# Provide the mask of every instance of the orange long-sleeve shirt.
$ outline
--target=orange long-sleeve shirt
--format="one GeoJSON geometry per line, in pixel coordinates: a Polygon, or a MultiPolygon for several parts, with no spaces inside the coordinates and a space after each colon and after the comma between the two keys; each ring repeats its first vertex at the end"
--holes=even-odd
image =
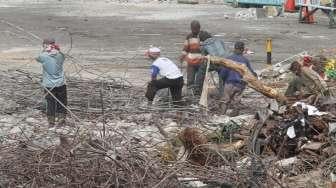
{"type": "Polygon", "coordinates": [[[201,42],[205,41],[207,38],[211,38],[211,34],[205,31],[200,31],[198,35],[196,35],[196,36],[191,33],[187,36],[185,41],[182,53],[184,60],[185,61],[189,64],[194,64],[192,65],[199,64],[202,62],[201,46],[201,42]]]}

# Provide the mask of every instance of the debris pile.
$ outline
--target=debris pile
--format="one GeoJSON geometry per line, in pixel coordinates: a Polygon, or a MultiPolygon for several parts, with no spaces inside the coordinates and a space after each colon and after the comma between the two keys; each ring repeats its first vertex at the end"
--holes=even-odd
{"type": "MultiPolygon", "coordinates": [[[[209,139],[193,128],[188,128],[191,132],[183,131],[184,127],[176,124],[176,112],[184,112],[183,124],[192,127],[206,126],[207,119],[203,116],[199,108],[191,105],[178,110],[171,108],[166,104],[158,104],[150,108],[143,106],[143,91],[124,82],[112,81],[106,82],[68,78],[69,92],[69,109],[74,113],[69,115],[66,125],[49,128],[43,111],[42,91],[38,83],[33,81],[40,76],[20,71],[1,72],[0,78],[7,81],[1,83],[7,89],[1,90],[1,95],[4,101],[11,100],[15,105],[13,110],[1,110],[0,117],[1,126],[0,175],[0,184],[5,187],[32,186],[40,187],[63,186],[96,187],[100,186],[115,187],[181,187],[185,185],[204,184],[240,186],[245,187],[253,181],[255,185],[263,183],[253,179],[250,167],[246,161],[237,166],[236,162],[239,158],[236,149],[243,147],[241,142],[234,146],[230,144],[215,145],[211,144],[204,148],[197,150],[195,159],[198,159],[197,153],[204,157],[197,163],[189,162],[188,158],[180,157],[184,154],[194,153],[194,147],[208,143],[209,139]],[[186,145],[187,151],[179,154],[169,160],[162,160],[162,150],[168,143],[172,143],[181,149],[183,138],[187,138],[190,145],[186,145]],[[200,137],[202,142],[193,142],[200,137]],[[179,134],[181,139],[173,140],[179,134]],[[192,135],[198,133],[198,138],[192,135]]],[[[269,177],[267,182],[270,186],[277,183],[269,177]]],[[[231,134],[228,129],[225,134],[231,134]]]]}
{"type": "MultiPolygon", "coordinates": [[[[200,107],[194,105],[197,101],[187,101],[183,108],[172,108],[168,99],[159,100],[151,107],[146,106],[143,88],[134,87],[126,80],[115,78],[108,80],[86,80],[72,77],[68,78],[69,114],[66,125],[48,128],[44,111],[43,92],[39,84],[39,75],[19,70],[11,72],[0,72],[0,87],[5,88],[0,91],[0,103],[5,107],[0,110],[0,146],[0,185],[4,187],[58,187],[195,187],[199,186],[230,187],[273,187],[300,186],[296,184],[290,184],[287,180],[307,173],[319,171],[318,175],[329,181],[328,176],[336,171],[335,145],[336,141],[336,101],[334,96],[304,96],[299,99],[290,97],[288,105],[280,105],[274,100],[268,100],[268,107],[255,110],[251,113],[234,117],[230,117],[211,112],[205,115],[200,107]]],[[[263,95],[249,95],[249,101],[264,103],[263,95]]],[[[273,88],[285,87],[286,83],[274,76],[273,88]]],[[[330,87],[334,87],[334,79],[329,80],[330,87]]]]}
{"type": "Polygon", "coordinates": [[[150,157],[150,154],[140,148],[135,144],[125,143],[122,147],[117,145],[115,136],[108,136],[101,140],[92,140],[82,141],[70,139],[67,137],[60,137],[60,144],[49,148],[36,148],[33,144],[28,141],[23,141],[18,145],[2,149],[1,154],[2,160],[0,164],[1,168],[1,186],[8,187],[17,187],[21,186],[34,187],[62,186],[71,187],[153,187],[158,183],[164,187],[178,187],[180,184],[175,176],[169,176],[169,171],[150,157]]]}
{"type": "MultiPolygon", "coordinates": [[[[329,137],[329,128],[336,120],[336,111],[327,113],[319,111],[313,106],[298,102],[291,106],[281,114],[276,113],[274,114],[269,114],[267,119],[259,122],[256,126],[256,129],[258,133],[257,141],[254,145],[254,149],[261,155],[272,155],[284,160],[277,163],[280,166],[289,166],[289,164],[301,165],[301,167],[295,170],[291,169],[290,175],[297,175],[309,170],[314,169],[324,161],[335,154],[332,146],[333,144],[329,137]]],[[[335,109],[334,105],[327,105],[329,107],[323,106],[321,103],[318,105],[319,109],[327,108],[331,107],[335,109]]]]}

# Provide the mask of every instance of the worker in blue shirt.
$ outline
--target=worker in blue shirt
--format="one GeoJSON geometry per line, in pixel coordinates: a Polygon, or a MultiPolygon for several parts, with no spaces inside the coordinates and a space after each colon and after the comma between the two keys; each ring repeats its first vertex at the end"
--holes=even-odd
{"type": "Polygon", "coordinates": [[[63,53],[60,51],[60,47],[55,43],[55,39],[51,38],[43,39],[43,50],[36,59],[41,64],[43,69],[42,86],[44,87],[46,95],[45,97],[47,102],[47,114],[48,122],[50,126],[55,126],[55,121],[57,115],[59,124],[64,124],[66,119],[66,110],[65,106],[67,105],[67,91],[66,86],[63,66],[65,58],[63,53]]]}
{"type": "MultiPolygon", "coordinates": [[[[224,92],[219,105],[222,113],[225,114],[230,107],[234,107],[231,116],[236,116],[239,114],[239,110],[238,105],[240,104],[241,96],[242,93],[245,88],[246,84],[242,79],[242,76],[237,72],[233,70],[226,68],[222,68],[219,72],[220,77],[224,80],[224,92]]],[[[235,61],[236,63],[243,64],[250,70],[253,75],[257,77],[257,75],[252,68],[248,59],[243,56],[244,51],[245,47],[244,43],[239,41],[235,43],[234,48],[234,54],[228,57],[228,59],[235,61]]]]}

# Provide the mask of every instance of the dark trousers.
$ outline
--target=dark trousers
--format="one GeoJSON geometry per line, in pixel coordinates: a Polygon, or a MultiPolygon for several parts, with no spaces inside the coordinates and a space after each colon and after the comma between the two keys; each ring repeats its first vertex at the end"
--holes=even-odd
{"type": "Polygon", "coordinates": [[[220,105],[221,109],[223,114],[225,114],[227,110],[231,107],[239,108],[239,103],[240,105],[241,98],[244,88],[239,86],[237,86],[234,84],[229,83],[225,83],[224,88],[224,92],[221,98],[220,105]]]}
{"type": "Polygon", "coordinates": [[[49,90],[44,92],[47,94],[45,98],[47,102],[47,116],[56,117],[56,113],[65,114],[66,114],[66,109],[62,106],[64,105],[65,107],[67,104],[67,92],[66,85],[63,85],[63,86],[52,88],[47,88],[45,89],[49,90]],[[63,105],[60,104],[48,91],[50,91],[63,105]]]}
{"type": "Polygon", "coordinates": [[[176,79],[169,79],[164,77],[158,80],[153,80],[148,84],[146,94],[145,93],[146,98],[150,101],[153,101],[157,91],[161,89],[168,88],[169,88],[172,96],[173,104],[175,105],[179,105],[182,98],[182,90],[184,82],[183,77],[180,77],[176,79]]]}
{"type": "Polygon", "coordinates": [[[305,86],[305,84],[304,80],[297,76],[296,75],[294,79],[293,77],[293,79],[289,84],[287,89],[285,93],[285,96],[294,96],[296,92],[302,92],[302,90],[305,86]]]}
{"type": "Polygon", "coordinates": [[[194,65],[190,64],[187,64],[187,87],[190,88],[194,86],[197,72],[198,72],[200,65],[198,64],[194,65]]]}

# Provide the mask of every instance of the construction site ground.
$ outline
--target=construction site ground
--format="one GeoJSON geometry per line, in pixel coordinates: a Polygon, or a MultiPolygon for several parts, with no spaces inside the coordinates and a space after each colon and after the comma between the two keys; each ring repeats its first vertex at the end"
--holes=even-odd
{"type": "MultiPolygon", "coordinates": [[[[325,168],[321,167],[322,156],[312,152],[317,162],[307,168],[307,163],[302,162],[292,169],[271,170],[278,159],[272,154],[264,158],[273,161],[271,167],[263,166],[266,172],[261,179],[255,180],[251,176],[242,166],[254,167],[254,160],[246,150],[247,143],[239,147],[240,151],[224,157],[232,160],[230,164],[225,160],[211,167],[200,167],[178,162],[166,165],[158,160],[169,161],[177,156],[170,156],[169,138],[181,136],[178,132],[185,127],[199,127],[211,131],[231,121],[230,117],[221,115],[214,107],[217,105],[216,98],[209,97],[209,112],[205,115],[197,106],[197,100],[192,104],[181,109],[176,109],[158,102],[148,109],[144,96],[146,84],[150,79],[150,62],[144,58],[145,51],[152,45],[160,47],[163,55],[175,61],[186,75],[185,66],[178,61],[186,35],[190,32],[190,20],[199,20],[203,29],[224,40],[228,48],[232,48],[234,41],[243,41],[252,53],[246,55],[257,72],[267,67],[265,47],[266,39],[271,38],[273,46],[272,57],[273,65],[305,50],[316,54],[323,49],[335,48],[336,40],[336,30],[328,28],[328,18],[321,13],[315,14],[316,24],[299,24],[297,13],[285,13],[281,16],[258,17],[249,14],[250,9],[236,8],[218,1],[202,1],[197,5],[179,4],[175,1],[123,0],[117,1],[107,0],[0,0],[0,105],[0,144],[0,185],[6,187],[26,186],[31,187],[100,187],[127,187],[177,187],[182,182],[203,180],[223,183],[231,182],[238,187],[245,187],[255,181],[267,187],[326,187],[330,170],[336,166],[334,157],[324,164],[325,168]],[[41,65],[34,60],[42,48],[42,38],[53,37],[60,45],[62,51],[66,54],[65,73],[68,80],[68,90],[69,112],[66,126],[49,128],[43,111],[43,91],[40,85],[41,73],[41,65]],[[183,111],[182,126],[177,120],[177,112],[183,111]],[[153,150],[168,154],[158,159],[153,150]]],[[[241,138],[245,143],[253,129],[244,124],[253,123],[256,111],[264,109],[272,100],[249,88],[244,91],[239,119],[241,138]]],[[[274,83],[274,88],[282,90],[287,84],[286,78],[280,83],[274,83]]],[[[321,129],[326,130],[327,123],[324,123],[321,129]]],[[[190,184],[186,187],[202,187],[190,184]]],[[[271,80],[261,80],[270,84],[271,80]]]]}
{"type": "MultiPolygon", "coordinates": [[[[10,1],[2,0],[0,6],[1,29],[0,42],[0,53],[1,69],[17,68],[30,69],[38,72],[40,66],[35,62],[30,61],[29,58],[35,57],[41,49],[41,42],[33,38],[26,33],[9,26],[6,22],[10,23],[40,37],[54,36],[63,50],[76,57],[81,59],[80,65],[89,67],[91,71],[108,72],[114,76],[126,76],[132,83],[141,85],[149,79],[147,75],[149,63],[144,57],[144,52],[151,44],[162,48],[163,55],[176,61],[180,55],[184,40],[189,31],[189,22],[195,18],[201,22],[202,28],[223,39],[228,43],[240,40],[245,42],[247,47],[255,53],[248,56],[254,68],[260,69],[266,66],[265,39],[272,38],[273,44],[273,62],[276,63],[304,50],[315,50],[332,47],[336,41],[336,32],[328,27],[328,18],[322,14],[314,20],[319,22],[313,25],[299,24],[297,14],[286,14],[282,17],[267,18],[243,17],[236,16],[237,12],[244,11],[248,9],[233,8],[229,5],[219,4],[207,4],[193,5],[179,4],[175,2],[137,1],[124,2],[112,1],[92,1],[88,0],[78,1],[60,1],[44,0],[24,1],[20,0],[10,1]]],[[[68,74],[72,72],[70,63],[69,68],[68,74]]],[[[85,75],[89,77],[94,77],[94,75],[85,75]]]]}

